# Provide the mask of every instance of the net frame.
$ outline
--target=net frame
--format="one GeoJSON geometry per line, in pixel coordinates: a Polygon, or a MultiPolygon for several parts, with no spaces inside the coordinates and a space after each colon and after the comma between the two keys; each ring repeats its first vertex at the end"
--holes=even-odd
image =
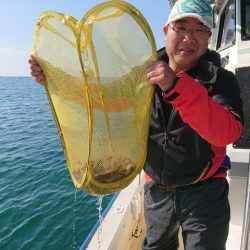
{"type": "MultiPolygon", "coordinates": [[[[91,22],[93,23],[99,18],[97,14],[109,8],[115,8],[121,11],[121,14],[126,13],[134,19],[135,21],[141,28],[149,42],[152,48],[153,54],[152,60],[157,59],[156,46],[153,34],[146,20],[140,12],[133,6],[127,2],[119,1],[110,1],[108,2],[100,3],[89,10],[83,17],[79,23],[74,17],[51,11],[44,12],[39,18],[36,26],[33,43],[33,54],[38,62],[40,64],[46,75],[46,71],[43,63],[39,58],[38,51],[36,47],[37,40],[39,36],[39,32],[42,25],[47,22],[48,19],[55,18],[65,25],[71,31],[75,37],[75,43],[71,46],[76,46],[78,57],[80,63],[82,74],[82,82],[86,101],[86,105],[88,116],[88,139],[89,147],[87,164],[87,168],[80,181],[76,181],[72,171],[70,160],[68,156],[67,148],[56,110],[51,99],[48,87],[48,83],[45,79],[44,85],[47,95],[58,130],[62,144],[66,160],[74,185],[78,188],[83,188],[88,193],[96,195],[97,194],[104,194],[116,192],[127,186],[141,170],[146,159],[146,147],[141,161],[132,174],[129,175],[122,179],[107,183],[100,182],[95,179],[91,165],[91,154],[93,130],[93,108],[91,104],[90,91],[88,83],[87,74],[85,71],[84,64],[81,56],[85,49],[90,45],[92,58],[96,67],[96,72],[99,72],[96,54],[91,39],[91,22]],[[86,25],[86,21],[91,19],[92,21],[86,25]],[[84,39],[82,39],[82,34],[84,34],[84,39]]],[[[115,15],[119,15],[119,11],[107,14],[106,16],[102,16],[103,19],[112,17],[115,15]]],[[[57,31],[47,25],[47,28],[52,32],[60,36],[57,31]]],[[[153,90],[152,88],[151,95],[151,101],[152,103],[153,90]]],[[[149,117],[147,125],[149,128],[149,117]]],[[[97,84],[101,85],[100,80],[97,84]]]]}

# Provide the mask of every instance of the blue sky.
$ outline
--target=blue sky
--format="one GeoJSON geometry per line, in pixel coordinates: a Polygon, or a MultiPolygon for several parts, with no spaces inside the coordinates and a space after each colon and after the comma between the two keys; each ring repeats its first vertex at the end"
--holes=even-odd
{"type": "MultiPolygon", "coordinates": [[[[32,50],[32,44],[34,28],[38,17],[44,11],[51,10],[70,15],[80,20],[86,11],[95,5],[102,2],[101,0],[15,0],[7,1],[1,0],[0,19],[0,30],[1,34],[0,45],[0,76],[24,76],[29,75],[29,67],[27,61],[32,50]]],[[[140,10],[149,23],[155,37],[156,42],[158,49],[164,45],[163,38],[162,28],[167,19],[169,12],[168,0],[159,0],[155,1],[143,0],[126,0],[140,10]]]]}

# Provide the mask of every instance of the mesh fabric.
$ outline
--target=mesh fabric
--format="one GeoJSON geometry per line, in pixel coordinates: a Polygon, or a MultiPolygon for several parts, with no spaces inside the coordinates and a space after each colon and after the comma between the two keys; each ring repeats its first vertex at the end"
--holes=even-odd
{"type": "Polygon", "coordinates": [[[142,169],[146,156],[146,149],[153,89],[148,85],[145,72],[145,63],[156,59],[156,49],[152,33],[146,21],[139,11],[129,4],[121,1],[110,1],[98,5],[88,11],[80,22],[69,16],[53,12],[46,12],[41,15],[37,23],[34,38],[33,53],[46,75],[45,88],[57,125],[62,143],[67,163],[73,182],[77,188],[82,188],[88,193],[96,195],[112,193],[120,190],[128,185],[142,169]]]}

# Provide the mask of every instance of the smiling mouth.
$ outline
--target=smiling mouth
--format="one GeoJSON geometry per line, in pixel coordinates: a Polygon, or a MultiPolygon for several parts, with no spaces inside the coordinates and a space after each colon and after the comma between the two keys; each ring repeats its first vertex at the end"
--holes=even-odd
{"type": "Polygon", "coordinates": [[[194,51],[194,49],[179,49],[180,52],[189,53],[193,53],[194,51]]]}

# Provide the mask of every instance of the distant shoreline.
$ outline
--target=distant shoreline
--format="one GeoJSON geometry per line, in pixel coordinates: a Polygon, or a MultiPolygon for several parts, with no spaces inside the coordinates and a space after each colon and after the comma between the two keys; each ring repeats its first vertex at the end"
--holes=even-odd
{"type": "Polygon", "coordinates": [[[33,78],[30,76],[0,76],[0,78],[4,78],[9,77],[16,78],[14,77],[19,78],[33,78]]]}

